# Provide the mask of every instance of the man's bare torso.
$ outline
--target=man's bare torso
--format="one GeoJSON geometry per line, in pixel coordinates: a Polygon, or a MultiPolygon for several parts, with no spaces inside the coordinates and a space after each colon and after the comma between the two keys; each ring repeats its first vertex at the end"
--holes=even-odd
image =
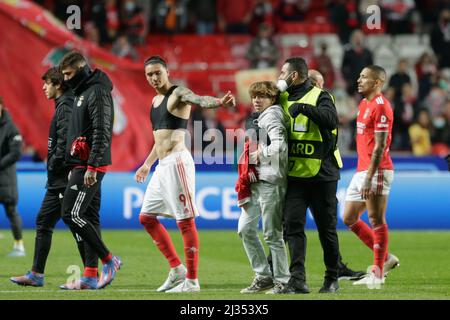
{"type": "MultiPolygon", "coordinates": [[[[155,143],[155,148],[158,159],[162,159],[174,152],[178,152],[186,150],[185,141],[185,129],[179,129],[173,130],[171,129],[158,129],[160,130],[153,131],[155,143]]],[[[170,113],[180,118],[187,119],[190,117],[191,105],[180,101],[180,98],[176,95],[177,88],[170,96],[167,103],[167,108],[170,113]]],[[[154,97],[152,107],[160,107],[165,95],[159,94],[154,97]]]]}

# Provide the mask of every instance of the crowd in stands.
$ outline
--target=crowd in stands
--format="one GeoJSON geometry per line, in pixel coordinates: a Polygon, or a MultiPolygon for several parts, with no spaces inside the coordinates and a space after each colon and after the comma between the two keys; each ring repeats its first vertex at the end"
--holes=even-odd
{"type": "MultiPolygon", "coordinates": [[[[118,56],[138,61],[144,58],[139,56],[139,48],[148,45],[147,40],[150,35],[167,35],[184,34],[199,35],[230,34],[249,35],[249,39],[245,56],[248,60],[248,68],[260,68],[279,67],[284,61],[278,38],[286,34],[287,26],[304,23],[310,27],[314,25],[331,25],[330,29],[338,38],[338,43],[319,42],[313,56],[308,59],[309,65],[322,73],[325,79],[325,88],[334,94],[340,120],[340,145],[344,155],[354,149],[354,129],[358,103],[361,98],[357,92],[356,81],[362,68],[369,64],[377,63],[373,48],[367,47],[366,40],[373,34],[394,36],[401,35],[426,35],[429,40],[427,50],[418,53],[418,57],[413,59],[398,54],[394,62],[397,66],[395,70],[388,70],[388,79],[384,93],[392,103],[395,117],[392,150],[421,156],[430,155],[447,155],[450,150],[450,0],[332,0],[322,1],[300,0],[92,0],[85,1],[60,0],[35,0],[62,20],[67,18],[66,7],[77,3],[82,9],[83,28],[77,32],[86,38],[110,50],[118,56]],[[376,30],[370,30],[365,22],[370,14],[366,8],[376,4],[381,10],[381,26],[376,30]],[[337,60],[334,53],[336,44],[342,48],[343,57],[337,60]]],[[[228,126],[213,120],[215,114],[198,112],[196,118],[207,120],[205,127],[216,126],[222,130],[228,126]]],[[[243,121],[245,114],[235,118],[243,121]]]]}

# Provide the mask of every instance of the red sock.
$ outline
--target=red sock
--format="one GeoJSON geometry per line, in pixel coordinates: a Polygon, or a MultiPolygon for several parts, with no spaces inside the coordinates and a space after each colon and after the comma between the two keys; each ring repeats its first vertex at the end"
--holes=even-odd
{"type": "Polygon", "coordinates": [[[374,226],[373,230],[375,235],[374,248],[373,246],[374,256],[374,268],[373,270],[378,277],[381,278],[383,274],[383,267],[388,251],[388,228],[387,224],[383,224],[374,226]]]}
{"type": "Polygon", "coordinates": [[[197,279],[198,262],[199,256],[198,252],[199,248],[199,244],[198,233],[196,227],[195,222],[193,218],[189,219],[178,221],[178,226],[182,234],[183,239],[184,243],[184,248],[186,260],[187,273],[186,277],[189,279],[197,279]]]}
{"type": "Polygon", "coordinates": [[[83,275],[85,277],[97,277],[98,269],[99,268],[91,267],[85,267],[83,275]]]}
{"type": "Polygon", "coordinates": [[[177,254],[173,244],[167,231],[164,227],[158,220],[156,217],[150,216],[142,213],[139,217],[141,223],[152,238],[154,242],[158,248],[168,261],[171,268],[173,268],[181,264],[181,262],[177,254]]]}
{"type": "Polygon", "coordinates": [[[102,258],[101,257],[102,264],[105,264],[109,262],[110,260],[111,262],[112,257],[112,253],[109,253],[108,255],[102,258]]]}
{"type": "Polygon", "coordinates": [[[373,230],[363,221],[362,220],[358,220],[357,222],[350,226],[349,227],[363,242],[367,246],[372,250],[373,250],[374,243],[375,237],[373,230]]]}

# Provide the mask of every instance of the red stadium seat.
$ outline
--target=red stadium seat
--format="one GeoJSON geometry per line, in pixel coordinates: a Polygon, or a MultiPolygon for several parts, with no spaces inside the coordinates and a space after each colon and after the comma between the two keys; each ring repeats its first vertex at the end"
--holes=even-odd
{"type": "Polygon", "coordinates": [[[305,33],[309,34],[324,33],[335,33],[336,29],[334,25],[324,20],[324,22],[311,21],[301,22],[283,22],[281,25],[281,33],[305,33]]]}

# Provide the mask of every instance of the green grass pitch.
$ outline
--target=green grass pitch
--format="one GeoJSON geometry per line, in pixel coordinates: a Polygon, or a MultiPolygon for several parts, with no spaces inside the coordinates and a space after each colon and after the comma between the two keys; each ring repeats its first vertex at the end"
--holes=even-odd
{"type": "MultiPolygon", "coordinates": [[[[9,282],[10,277],[24,274],[31,266],[35,232],[30,230],[23,233],[28,256],[21,258],[6,257],[12,246],[11,236],[8,230],[2,230],[0,242],[0,300],[9,299],[27,300],[32,299],[138,299],[169,300],[182,299],[197,300],[284,299],[345,299],[349,300],[362,299],[450,299],[450,231],[390,231],[389,249],[400,258],[401,265],[389,275],[384,286],[379,290],[370,290],[364,286],[354,286],[348,281],[341,281],[338,294],[317,294],[323,279],[324,267],[322,261],[322,253],[316,231],[308,231],[307,272],[307,280],[312,293],[307,295],[267,295],[263,294],[243,295],[238,292],[251,282],[253,275],[239,238],[235,231],[200,231],[200,254],[199,277],[202,292],[195,294],[174,294],[158,293],[153,291],[166,280],[168,265],[144,230],[126,231],[104,231],[103,236],[109,248],[122,258],[124,264],[113,283],[104,290],[92,291],[63,291],[58,288],[71,275],[65,272],[72,265],[81,265],[73,238],[67,230],[60,230],[55,232],[46,270],[45,286],[41,288],[21,287],[9,282]]],[[[339,234],[341,250],[344,260],[352,269],[365,270],[373,259],[371,253],[352,233],[342,230],[339,234]]],[[[181,237],[178,231],[171,231],[171,236],[182,259],[183,255],[181,237]]]]}

